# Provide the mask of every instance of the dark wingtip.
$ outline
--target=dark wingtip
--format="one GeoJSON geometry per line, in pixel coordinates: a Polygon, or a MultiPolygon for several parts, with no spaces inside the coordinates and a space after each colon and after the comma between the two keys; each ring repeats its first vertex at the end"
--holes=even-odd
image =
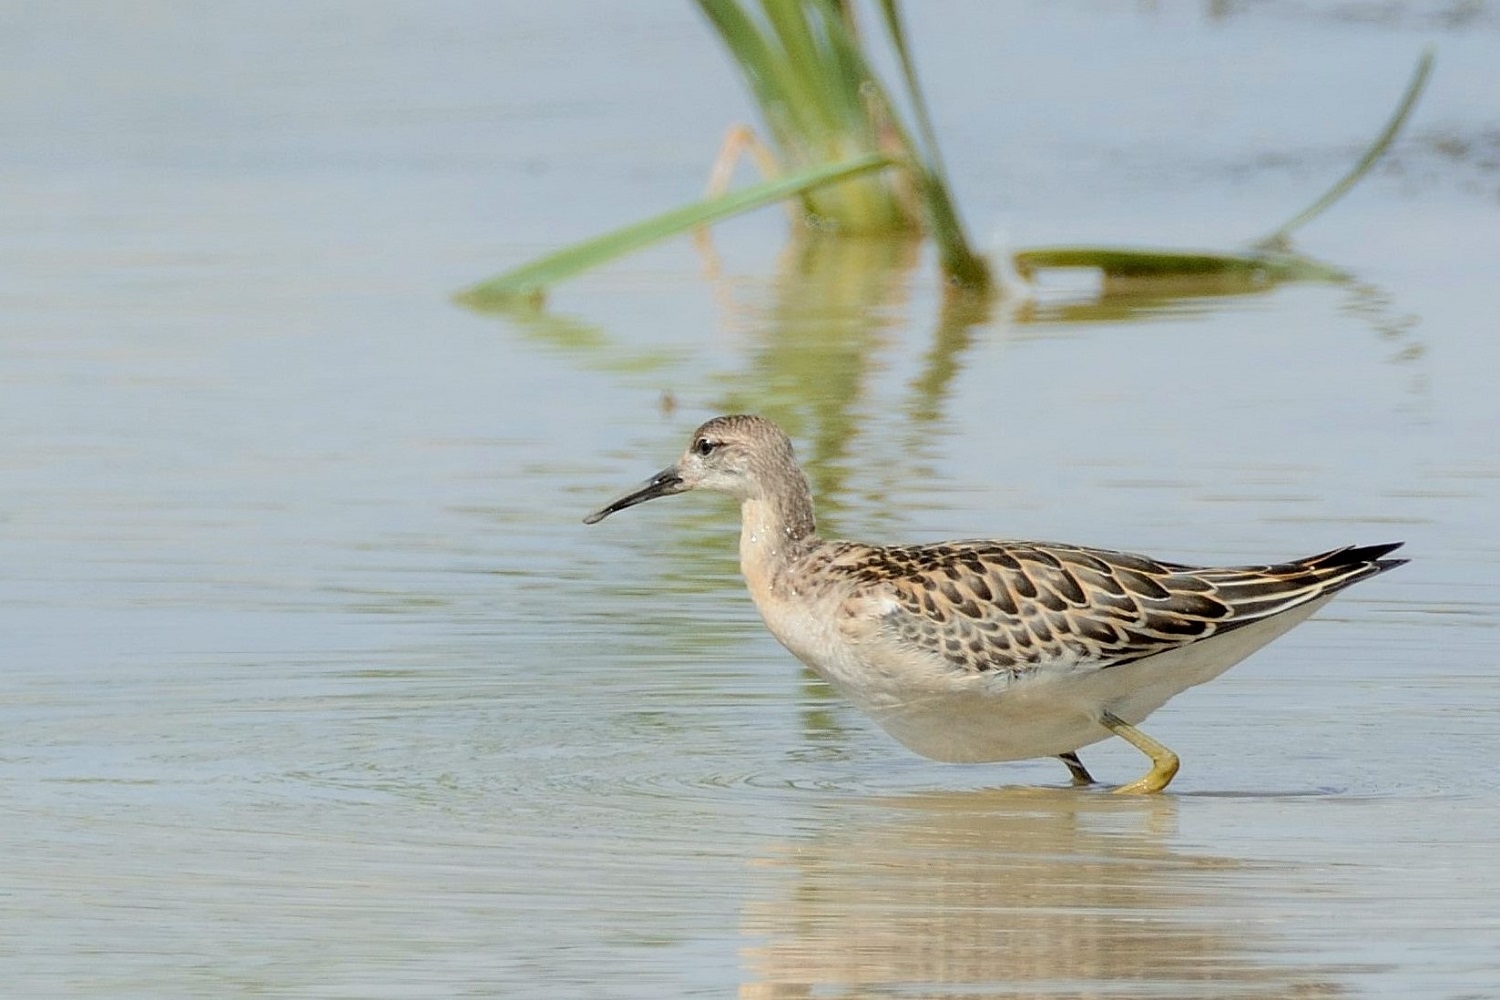
{"type": "Polygon", "coordinates": [[[1377,573],[1385,572],[1406,564],[1411,560],[1405,558],[1387,559],[1381,557],[1400,548],[1405,542],[1394,542],[1362,547],[1357,547],[1350,550],[1348,557],[1351,562],[1361,562],[1373,564],[1376,568],[1377,573]]]}
{"type": "MultiPolygon", "coordinates": [[[[1357,547],[1352,547],[1346,551],[1346,556],[1349,561],[1376,562],[1383,556],[1400,548],[1404,545],[1404,541],[1357,547]]],[[[1385,561],[1399,564],[1410,560],[1386,560],[1385,561]]]]}
{"type": "Polygon", "coordinates": [[[1347,546],[1326,552],[1312,558],[1310,562],[1321,567],[1329,567],[1373,564],[1386,568],[1392,568],[1410,561],[1405,559],[1381,559],[1386,555],[1403,546],[1405,542],[1395,542],[1364,546],[1347,546]]]}
{"type": "Polygon", "coordinates": [[[1360,580],[1394,569],[1411,561],[1403,558],[1387,559],[1381,557],[1403,546],[1404,542],[1396,542],[1364,546],[1348,546],[1315,556],[1304,564],[1307,569],[1320,574],[1329,574],[1338,577],[1329,592],[1333,592],[1360,580]]]}

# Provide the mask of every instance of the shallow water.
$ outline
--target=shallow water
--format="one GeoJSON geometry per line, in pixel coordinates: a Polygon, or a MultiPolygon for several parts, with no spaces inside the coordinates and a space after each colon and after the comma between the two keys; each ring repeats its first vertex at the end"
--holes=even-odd
{"type": "MultiPolygon", "coordinates": [[[[1439,69],[1419,116],[1389,163],[1299,241],[1356,280],[1234,295],[1100,300],[1071,280],[982,316],[945,308],[924,247],[787,240],[775,212],[719,228],[714,259],[676,242],[564,287],[543,316],[501,319],[455,309],[447,294],[535,251],[695,193],[724,126],[749,111],[687,6],[273,5],[31,5],[11,12],[0,71],[0,477],[0,973],[13,996],[516,996],[1500,997],[1500,796],[1491,761],[1500,746],[1500,405],[1494,392],[1500,187],[1493,11],[1434,5],[1072,7],[931,3],[912,28],[958,191],[975,227],[1021,245],[1083,240],[1226,247],[1273,227],[1338,174],[1385,118],[1422,43],[1439,42],[1439,69]],[[1354,542],[1406,539],[1412,565],[1357,588],[1261,655],[1163,709],[1146,727],[1185,759],[1170,794],[1142,802],[1068,790],[1056,761],[956,768],[913,758],[836,699],[765,635],[735,573],[733,510],[714,498],[665,500],[585,529],[581,515],[666,463],[705,416],[738,408],[769,413],[794,432],[830,534],[912,540],[989,534],[1074,540],[1192,561],[1259,561],[1354,542]]],[[[1084,754],[1103,780],[1135,778],[1140,755],[1109,743],[1084,754]]]]}

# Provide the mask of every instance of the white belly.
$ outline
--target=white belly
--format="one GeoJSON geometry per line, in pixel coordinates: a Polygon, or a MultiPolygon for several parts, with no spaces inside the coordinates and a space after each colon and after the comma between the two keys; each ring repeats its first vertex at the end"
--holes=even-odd
{"type": "Polygon", "coordinates": [[[949,762],[1005,761],[1055,755],[1105,740],[1113,735],[1098,722],[1105,710],[1136,725],[1182,690],[1207,682],[1310,616],[1330,599],[1326,597],[1267,620],[1131,664],[1106,668],[1041,669],[1021,676],[942,674],[942,684],[912,682],[902,691],[897,675],[829,678],[896,739],[923,756],[949,762]]]}

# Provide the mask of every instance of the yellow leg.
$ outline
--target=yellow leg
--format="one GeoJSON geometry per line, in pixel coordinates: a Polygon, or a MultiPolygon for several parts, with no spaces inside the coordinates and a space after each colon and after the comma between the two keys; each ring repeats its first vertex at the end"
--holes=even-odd
{"type": "Polygon", "coordinates": [[[1177,755],[1164,745],[1153,739],[1111,713],[1105,711],[1100,718],[1101,724],[1146,754],[1152,761],[1152,768],[1148,773],[1135,781],[1114,789],[1115,793],[1132,794],[1146,794],[1159,792],[1171,782],[1179,769],[1180,761],[1177,755]]]}
{"type": "Polygon", "coordinates": [[[1072,778],[1072,784],[1076,787],[1087,786],[1095,784],[1095,780],[1080,760],[1074,751],[1056,755],[1068,768],[1072,778]]]}

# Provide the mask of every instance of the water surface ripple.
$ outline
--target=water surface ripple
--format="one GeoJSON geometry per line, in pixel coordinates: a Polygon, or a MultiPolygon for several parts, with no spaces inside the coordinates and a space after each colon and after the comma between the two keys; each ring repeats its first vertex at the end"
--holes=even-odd
{"type": "MultiPolygon", "coordinates": [[[[1495,20],[1479,7],[1254,4],[1125,8],[943,2],[911,6],[913,39],[967,218],[1020,243],[1117,242],[1228,246],[1269,228],[1338,173],[1386,114],[1422,41],[1440,34],[1439,71],[1412,131],[1383,169],[1300,239],[1355,282],[1099,298],[1097,282],[1065,282],[981,311],[945,296],[924,247],[905,241],[791,239],[775,212],[720,228],[713,256],[672,243],[559,289],[544,312],[505,319],[456,309],[449,292],[536,252],[694,195],[724,126],[750,111],[689,5],[357,5],[228,2],[206,5],[20,4],[7,16],[0,160],[0,992],[19,997],[889,996],[1047,998],[1491,997],[1500,981],[1500,796],[1490,763],[1500,745],[1500,552],[1496,313],[1495,20]],[[736,574],[734,510],[708,497],[668,499],[586,529],[582,515],[662,466],[701,418],[741,408],[766,412],[793,431],[829,534],[893,541],[998,535],[1108,544],[1186,561],[1252,561],[1405,538],[1412,565],[1354,590],[1261,655],[1166,707],[1147,727],[1185,759],[1171,795],[1138,801],[1067,789],[1057,761],[957,768],[914,758],[849,709],[765,634],[736,574]]],[[[1140,755],[1111,743],[1084,752],[1101,779],[1137,777],[1140,755]]]]}

